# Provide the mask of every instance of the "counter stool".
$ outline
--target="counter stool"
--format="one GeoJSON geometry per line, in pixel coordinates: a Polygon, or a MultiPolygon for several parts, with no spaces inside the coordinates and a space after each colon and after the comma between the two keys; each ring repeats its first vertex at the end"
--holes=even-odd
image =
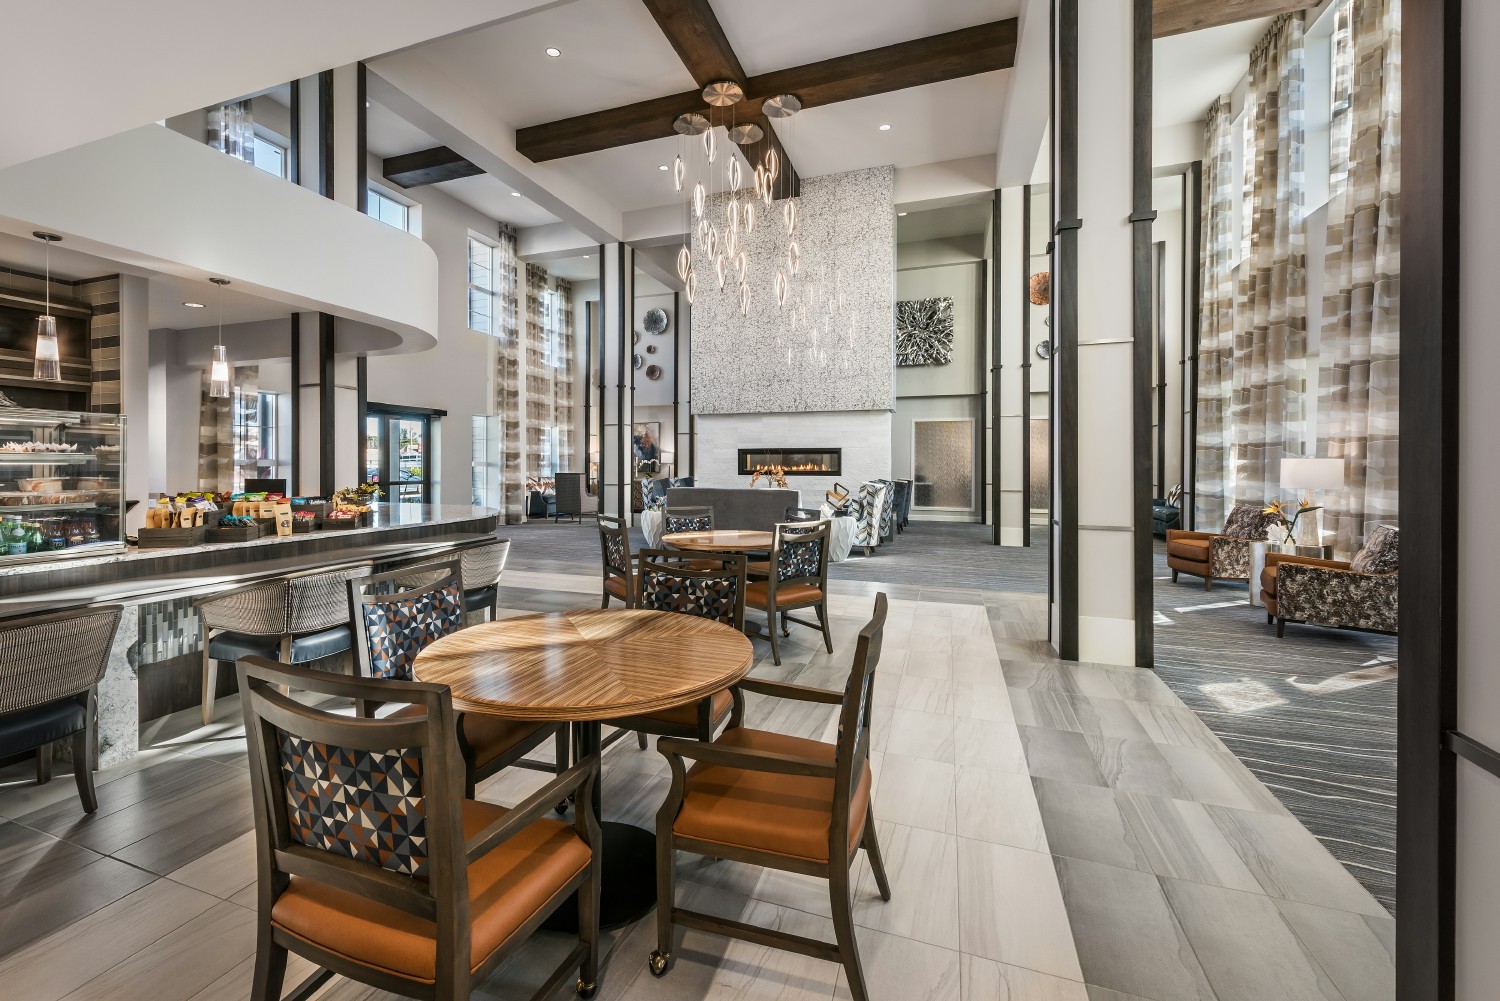
{"type": "Polygon", "coordinates": [[[84,811],[92,814],[97,808],[93,777],[97,748],[96,692],[105,672],[123,606],[112,605],[16,620],[0,624],[0,758],[36,750],[38,783],[50,782],[52,743],[71,736],[74,774],[84,811]]]}
{"type": "Polygon", "coordinates": [[[218,662],[234,662],[245,656],[259,656],[289,664],[301,664],[344,653],[352,649],[347,582],[370,574],[370,567],[364,564],[333,571],[316,571],[247,586],[196,600],[194,604],[199,614],[202,655],[202,724],[212,722],[218,662]]]}

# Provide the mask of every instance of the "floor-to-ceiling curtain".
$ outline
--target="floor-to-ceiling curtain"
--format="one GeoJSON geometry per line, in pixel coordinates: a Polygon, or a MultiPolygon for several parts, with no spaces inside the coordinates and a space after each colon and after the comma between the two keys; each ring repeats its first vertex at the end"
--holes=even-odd
{"type": "Polygon", "coordinates": [[[558,472],[575,470],[574,433],[574,402],[575,388],[574,373],[575,339],[571,282],[554,277],[554,314],[555,324],[552,359],[554,397],[553,401],[557,443],[556,467],[558,472]]]}
{"type": "Polygon", "coordinates": [[[1359,550],[1369,525],[1396,523],[1400,272],[1400,0],[1351,0],[1339,11],[1341,43],[1336,53],[1334,104],[1346,110],[1335,121],[1334,185],[1329,211],[1323,324],[1320,343],[1319,424],[1328,457],[1344,459],[1345,490],[1327,495],[1324,528],[1334,533],[1334,549],[1343,555],[1359,550]]]}
{"type": "Polygon", "coordinates": [[[1234,326],[1234,281],[1235,249],[1233,243],[1233,131],[1228,105],[1221,98],[1210,107],[1206,123],[1204,168],[1202,174],[1201,221],[1202,243],[1200,257],[1201,289],[1197,392],[1196,471],[1193,495],[1196,524],[1202,530],[1216,530],[1224,522],[1231,468],[1227,436],[1227,421],[1230,401],[1234,326]]]}
{"type": "Polygon", "coordinates": [[[501,469],[500,479],[502,502],[508,524],[524,522],[525,500],[525,475],[522,463],[520,394],[520,339],[518,327],[518,308],[516,264],[516,236],[513,228],[502,222],[493,254],[496,320],[494,329],[497,342],[496,401],[501,469]]]}
{"type": "Polygon", "coordinates": [[[1280,17],[1251,55],[1250,90],[1255,119],[1245,127],[1254,128],[1250,256],[1242,265],[1237,319],[1235,325],[1229,434],[1233,456],[1235,502],[1261,504],[1278,495],[1281,457],[1302,454],[1305,448],[1306,274],[1304,219],[1305,153],[1305,61],[1303,16],[1300,12],[1280,17]]]}

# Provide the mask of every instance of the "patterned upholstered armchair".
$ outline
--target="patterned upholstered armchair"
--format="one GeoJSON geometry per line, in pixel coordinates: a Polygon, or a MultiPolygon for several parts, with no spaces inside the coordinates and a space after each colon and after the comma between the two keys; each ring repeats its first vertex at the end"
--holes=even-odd
{"type": "Polygon", "coordinates": [[[884,479],[877,481],[885,486],[886,492],[879,523],[879,541],[894,541],[900,500],[899,495],[899,488],[896,481],[884,479]]]}
{"type": "Polygon", "coordinates": [[[867,557],[882,540],[881,525],[889,506],[889,492],[883,481],[872,480],[861,484],[857,492],[851,499],[857,522],[855,545],[862,546],[867,557]]]}
{"type": "Polygon", "coordinates": [[[904,532],[909,522],[913,490],[913,481],[909,479],[899,479],[894,482],[896,487],[894,503],[895,515],[895,525],[897,532],[904,532]]]}
{"type": "Polygon", "coordinates": [[[1266,540],[1277,516],[1264,514],[1259,505],[1238,504],[1231,510],[1222,533],[1210,533],[1173,529],[1167,531],[1167,560],[1173,582],[1177,581],[1180,572],[1203,578],[1205,590],[1211,590],[1214,580],[1249,581],[1251,569],[1251,542],[1266,540]]]}
{"type": "Polygon", "coordinates": [[[1285,554],[1269,553],[1259,584],[1268,622],[1276,622],[1278,638],[1284,636],[1286,621],[1391,634],[1397,633],[1399,533],[1395,527],[1381,526],[1371,530],[1365,544],[1351,562],[1324,560],[1285,554]]]}

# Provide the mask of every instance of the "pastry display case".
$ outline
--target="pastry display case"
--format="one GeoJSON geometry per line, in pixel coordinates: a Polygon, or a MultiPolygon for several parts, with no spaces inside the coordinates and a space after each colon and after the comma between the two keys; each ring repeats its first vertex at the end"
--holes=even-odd
{"type": "Polygon", "coordinates": [[[116,415],[0,406],[0,564],[101,554],[125,549],[123,481],[125,417],[116,415]]]}

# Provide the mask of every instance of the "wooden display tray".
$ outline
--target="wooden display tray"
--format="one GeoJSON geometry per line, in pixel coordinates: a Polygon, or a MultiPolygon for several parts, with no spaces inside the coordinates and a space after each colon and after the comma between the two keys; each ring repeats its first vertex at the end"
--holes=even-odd
{"type": "Polygon", "coordinates": [[[143,528],[139,530],[137,536],[139,548],[145,549],[164,548],[176,548],[203,545],[206,531],[203,526],[191,528],[143,528]]]}
{"type": "Polygon", "coordinates": [[[252,542],[262,538],[264,533],[261,526],[257,524],[249,526],[227,526],[210,528],[206,534],[206,542],[215,544],[252,542]]]}
{"type": "Polygon", "coordinates": [[[353,518],[341,519],[325,518],[322,522],[322,528],[326,530],[346,530],[367,527],[363,522],[363,518],[353,518]]]}

